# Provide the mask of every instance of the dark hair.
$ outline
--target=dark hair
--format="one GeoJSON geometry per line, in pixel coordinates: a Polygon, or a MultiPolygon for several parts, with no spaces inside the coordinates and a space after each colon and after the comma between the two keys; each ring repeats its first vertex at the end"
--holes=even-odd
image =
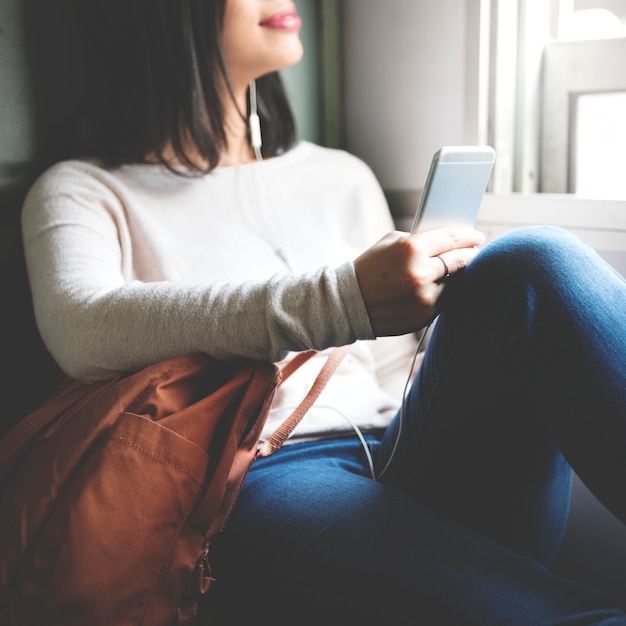
{"type": "MultiPolygon", "coordinates": [[[[225,82],[230,87],[222,51],[222,24],[225,0],[27,0],[25,19],[34,83],[41,158],[48,163],[68,158],[91,157],[100,159],[108,166],[145,162],[148,155],[173,168],[162,148],[171,146],[175,159],[196,174],[206,173],[216,166],[225,143],[223,127],[224,110],[219,87],[225,82]]],[[[294,119],[278,73],[272,73],[257,79],[258,105],[262,131],[264,156],[273,156],[292,147],[296,136],[294,119]]]]}

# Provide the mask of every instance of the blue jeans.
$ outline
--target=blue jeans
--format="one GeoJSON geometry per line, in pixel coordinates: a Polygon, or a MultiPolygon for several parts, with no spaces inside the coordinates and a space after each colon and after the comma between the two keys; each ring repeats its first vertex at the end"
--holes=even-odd
{"type": "Polygon", "coordinates": [[[402,411],[385,432],[366,435],[379,477],[371,479],[363,448],[354,437],[288,445],[269,458],[254,463],[227,526],[211,547],[210,558],[217,581],[209,596],[218,624],[237,624],[266,613],[270,622],[281,624],[398,624],[451,625],[626,624],[626,614],[610,599],[592,589],[549,572],[567,521],[572,467],[613,513],[626,523],[626,282],[583,242],[566,231],[551,227],[530,227],[512,232],[487,245],[467,268],[448,283],[425,358],[402,411]]]}

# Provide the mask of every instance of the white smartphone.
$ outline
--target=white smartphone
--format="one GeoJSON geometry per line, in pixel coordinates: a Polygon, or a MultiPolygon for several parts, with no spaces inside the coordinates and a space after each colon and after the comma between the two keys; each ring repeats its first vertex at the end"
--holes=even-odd
{"type": "Polygon", "coordinates": [[[489,146],[444,146],[434,154],[424,189],[416,213],[411,231],[413,233],[445,226],[474,226],[483,196],[488,184],[495,159],[495,150],[489,146]]]}

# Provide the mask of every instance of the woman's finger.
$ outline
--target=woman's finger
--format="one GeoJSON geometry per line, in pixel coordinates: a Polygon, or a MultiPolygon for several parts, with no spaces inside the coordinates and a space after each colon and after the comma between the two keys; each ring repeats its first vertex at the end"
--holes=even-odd
{"type": "Polygon", "coordinates": [[[447,252],[432,256],[434,263],[433,265],[435,273],[439,276],[435,281],[439,283],[444,282],[453,274],[464,269],[468,264],[476,255],[480,249],[476,247],[470,248],[462,248],[451,250],[447,252]]]}
{"type": "Polygon", "coordinates": [[[411,236],[422,251],[433,257],[449,251],[464,248],[472,248],[483,245],[485,241],[485,235],[479,231],[471,228],[459,227],[452,227],[448,228],[440,228],[428,231],[424,231],[411,236]]]}
{"type": "Polygon", "coordinates": [[[449,268],[445,260],[442,255],[436,255],[436,256],[432,258],[439,260],[443,266],[443,275],[435,282],[443,282],[449,278],[450,277],[450,273],[449,268]]]}

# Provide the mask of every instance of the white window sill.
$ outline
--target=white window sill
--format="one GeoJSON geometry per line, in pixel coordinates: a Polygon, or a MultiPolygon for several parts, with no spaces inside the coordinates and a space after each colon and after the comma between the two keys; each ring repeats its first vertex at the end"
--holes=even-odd
{"type": "Polygon", "coordinates": [[[519,226],[537,224],[548,224],[562,226],[578,234],[585,239],[598,251],[613,253],[626,253],[626,201],[582,199],[570,194],[526,194],[520,193],[502,194],[490,193],[485,194],[478,217],[477,228],[485,233],[489,239],[519,226]]]}

